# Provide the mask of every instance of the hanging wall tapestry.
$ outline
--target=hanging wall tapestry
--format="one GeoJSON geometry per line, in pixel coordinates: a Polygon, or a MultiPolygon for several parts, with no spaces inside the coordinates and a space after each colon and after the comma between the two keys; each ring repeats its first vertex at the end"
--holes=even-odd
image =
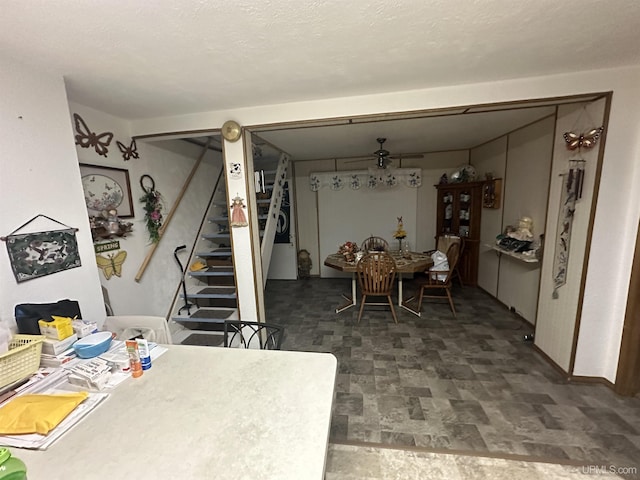
{"type": "Polygon", "coordinates": [[[570,169],[569,173],[563,175],[563,185],[561,197],[560,210],[556,238],[556,245],[553,269],[553,279],[554,285],[553,298],[558,298],[558,289],[566,283],[567,272],[570,246],[571,230],[575,208],[576,201],[580,186],[579,184],[582,177],[582,173],[578,173],[575,169],[570,169]]]}
{"type": "Polygon", "coordinates": [[[39,277],[81,266],[75,233],[77,229],[69,227],[45,215],[37,215],[5,237],[0,237],[6,243],[11,265],[15,278],[18,283],[39,277]],[[23,234],[17,233],[22,229],[39,217],[43,217],[67,228],[62,229],[23,234]]]}

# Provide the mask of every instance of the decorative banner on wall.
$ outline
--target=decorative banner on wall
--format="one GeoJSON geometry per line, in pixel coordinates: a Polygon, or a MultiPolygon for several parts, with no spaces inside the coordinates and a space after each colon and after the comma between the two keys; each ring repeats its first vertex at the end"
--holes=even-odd
{"type": "Polygon", "coordinates": [[[75,233],[77,229],[69,227],[44,215],[37,215],[7,236],[2,238],[6,243],[11,265],[15,278],[18,283],[39,277],[81,266],[75,233]],[[60,230],[55,230],[24,234],[15,233],[39,217],[43,217],[68,228],[60,230]]]}
{"type": "Polygon", "coordinates": [[[323,188],[329,188],[333,190],[341,190],[346,187],[355,190],[365,187],[370,189],[383,188],[391,188],[399,186],[403,186],[411,188],[416,188],[421,186],[421,168],[376,169],[372,169],[361,171],[327,172],[311,173],[309,179],[311,191],[317,191],[323,188]]]}
{"type": "Polygon", "coordinates": [[[274,241],[275,244],[287,244],[291,243],[290,230],[290,203],[288,186],[288,182],[284,182],[283,195],[279,213],[274,241]]]}
{"type": "Polygon", "coordinates": [[[558,289],[566,283],[570,246],[572,224],[574,216],[576,201],[581,192],[583,176],[583,171],[582,164],[578,162],[577,166],[570,168],[569,172],[563,175],[562,190],[558,223],[556,235],[556,244],[553,268],[553,276],[554,288],[552,296],[555,299],[559,298],[558,289]]]}

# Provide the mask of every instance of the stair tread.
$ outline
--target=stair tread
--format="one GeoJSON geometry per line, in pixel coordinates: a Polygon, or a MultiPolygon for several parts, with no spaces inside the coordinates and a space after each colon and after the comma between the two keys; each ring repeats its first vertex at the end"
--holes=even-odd
{"type": "Polygon", "coordinates": [[[196,255],[200,257],[230,257],[231,255],[231,249],[229,248],[220,248],[211,251],[203,252],[197,252],[196,255]]]}
{"type": "Polygon", "coordinates": [[[194,321],[203,322],[209,321],[222,323],[225,320],[237,313],[237,309],[221,308],[213,308],[201,307],[195,312],[188,316],[175,316],[171,318],[177,322],[190,322],[194,321]]]}
{"type": "MultiPolygon", "coordinates": [[[[187,291],[187,298],[236,298],[236,290],[234,286],[220,286],[216,287],[193,288],[187,291]]],[[[180,293],[181,298],[184,298],[184,294],[180,293]]]]}
{"type": "Polygon", "coordinates": [[[193,277],[202,276],[213,276],[220,275],[229,276],[234,274],[234,268],[231,266],[211,266],[204,270],[189,272],[189,275],[193,277]]]}

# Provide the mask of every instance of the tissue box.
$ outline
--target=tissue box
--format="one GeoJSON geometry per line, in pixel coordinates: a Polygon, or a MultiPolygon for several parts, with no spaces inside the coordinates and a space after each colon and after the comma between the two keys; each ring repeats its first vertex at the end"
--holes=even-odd
{"type": "Polygon", "coordinates": [[[61,340],[70,337],[74,333],[72,325],[72,319],[68,317],[62,317],[52,316],[53,321],[38,320],[38,322],[41,334],[49,338],[56,340],[61,340]]]}
{"type": "Polygon", "coordinates": [[[72,334],[72,335],[62,340],[55,340],[51,338],[45,338],[42,345],[42,353],[50,355],[58,355],[67,350],[71,348],[73,344],[78,340],[78,336],[76,334],[72,334]]]}
{"type": "Polygon", "coordinates": [[[74,331],[78,338],[82,338],[98,331],[97,324],[96,322],[87,322],[78,319],[72,321],[72,327],[74,331]]]}

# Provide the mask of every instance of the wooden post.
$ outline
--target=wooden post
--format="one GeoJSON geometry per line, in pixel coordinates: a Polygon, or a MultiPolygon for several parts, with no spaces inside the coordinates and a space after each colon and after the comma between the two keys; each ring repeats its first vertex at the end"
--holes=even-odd
{"type": "Polygon", "coordinates": [[[157,247],[161,240],[166,229],[182,199],[190,183],[207,151],[212,138],[209,137],[202,152],[197,160],[177,197],[176,201],[167,215],[162,226],[158,229],[159,236],[158,241],[153,244],[142,263],[135,278],[135,282],[139,282],[143,275],[154,254],[157,247]]]}

